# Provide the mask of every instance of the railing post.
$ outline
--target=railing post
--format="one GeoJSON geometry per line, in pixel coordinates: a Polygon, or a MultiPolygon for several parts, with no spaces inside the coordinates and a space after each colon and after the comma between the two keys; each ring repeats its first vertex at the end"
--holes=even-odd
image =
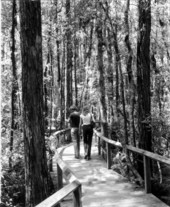
{"type": "Polygon", "coordinates": [[[49,168],[50,172],[53,172],[53,154],[51,150],[49,152],[49,168]]]}
{"type": "Polygon", "coordinates": [[[98,137],[98,155],[101,155],[101,148],[100,137],[98,137]]]}
{"type": "Polygon", "coordinates": [[[143,156],[144,168],[144,175],[145,185],[145,189],[146,193],[151,193],[151,183],[150,178],[151,174],[150,169],[151,171],[150,166],[150,160],[147,156],[143,156]]]}
{"type": "Polygon", "coordinates": [[[73,197],[74,207],[82,207],[82,203],[81,196],[82,198],[81,184],[73,193],[73,197]]]}
{"type": "Polygon", "coordinates": [[[62,171],[57,163],[57,190],[60,190],[63,186],[63,176],[62,171]]]}
{"type": "Polygon", "coordinates": [[[107,155],[107,169],[110,169],[111,167],[111,153],[110,144],[108,143],[106,143],[107,155]]]}

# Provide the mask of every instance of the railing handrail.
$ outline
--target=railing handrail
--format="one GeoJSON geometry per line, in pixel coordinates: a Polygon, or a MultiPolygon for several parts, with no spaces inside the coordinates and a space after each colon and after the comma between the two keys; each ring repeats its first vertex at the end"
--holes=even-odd
{"type": "Polygon", "coordinates": [[[152,152],[142,149],[128,145],[126,145],[127,149],[131,151],[135,152],[139,154],[144,155],[147,157],[156,161],[158,161],[162,163],[170,165],[170,159],[166,157],[162,156],[152,152]]]}
{"type": "Polygon", "coordinates": [[[133,152],[137,153],[143,156],[144,169],[144,173],[145,191],[147,193],[151,193],[151,176],[150,163],[150,159],[152,159],[162,163],[170,165],[170,159],[156,154],[143,149],[139,149],[139,148],[128,145],[127,145],[121,146],[123,145],[119,142],[116,142],[105,137],[100,133],[96,130],[94,128],[94,133],[99,137],[98,142],[98,151],[100,156],[101,151],[100,138],[104,140],[106,143],[107,162],[107,168],[110,169],[111,167],[111,145],[113,145],[120,148],[126,148],[126,150],[129,150],[133,152]]]}
{"type": "MultiPolygon", "coordinates": [[[[141,155],[145,155],[147,157],[152,159],[163,163],[166,164],[170,165],[170,159],[166,157],[162,156],[152,152],[142,149],[129,145],[125,145],[127,149],[133,152],[137,153],[141,155]]],[[[115,140],[111,140],[108,138],[103,136],[101,133],[94,129],[94,131],[96,134],[98,136],[106,142],[117,147],[122,148],[123,148],[122,144],[119,142],[113,141],[115,140]]]]}
{"type": "MultiPolygon", "coordinates": [[[[62,155],[65,149],[71,145],[73,144],[69,144],[69,145],[59,148],[56,151],[54,157],[57,163],[57,170],[58,182],[60,189],[56,192],[37,205],[35,206],[38,207],[54,207],[58,205],[61,200],[63,200],[68,194],[73,193],[74,207],[80,207],[82,206],[81,199],[82,194],[81,189],[81,184],[77,178],[69,167],[62,159],[62,155]],[[70,183],[64,187],[63,186],[62,179],[62,175],[63,175],[66,181],[70,183]]],[[[65,129],[56,132],[52,134],[52,138],[53,137],[66,132],[71,129],[65,129]]]]}
{"type": "Polygon", "coordinates": [[[76,177],[74,173],[73,172],[66,163],[62,160],[62,156],[63,152],[65,149],[66,148],[74,144],[70,144],[68,145],[63,147],[57,150],[61,151],[58,153],[56,150],[55,159],[57,162],[57,163],[62,171],[64,176],[65,180],[70,183],[76,180],[78,181],[76,182],[79,182],[76,177]]]}
{"type": "Polygon", "coordinates": [[[60,201],[72,192],[79,187],[80,183],[79,185],[76,180],[72,182],[67,185],[55,193],[53,194],[49,197],[40,203],[41,204],[36,205],[36,207],[55,207],[60,201]]]}
{"type": "Polygon", "coordinates": [[[61,130],[57,131],[52,134],[53,136],[57,136],[58,135],[66,132],[70,130],[70,128],[68,128],[61,130]]]}
{"type": "Polygon", "coordinates": [[[108,138],[103,136],[102,133],[98,132],[95,128],[94,130],[95,134],[99,137],[101,138],[106,142],[117,147],[122,148],[123,148],[121,143],[120,142],[109,139],[108,138]]]}

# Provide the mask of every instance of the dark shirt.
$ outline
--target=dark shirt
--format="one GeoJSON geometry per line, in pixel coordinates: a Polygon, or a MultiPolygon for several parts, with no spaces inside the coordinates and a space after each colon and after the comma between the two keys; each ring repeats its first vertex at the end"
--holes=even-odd
{"type": "Polygon", "coordinates": [[[80,119],[80,114],[78,112],[74,112],[70,114],[70,127],[74,127],[78,128],[79,127],[80,119]]]}

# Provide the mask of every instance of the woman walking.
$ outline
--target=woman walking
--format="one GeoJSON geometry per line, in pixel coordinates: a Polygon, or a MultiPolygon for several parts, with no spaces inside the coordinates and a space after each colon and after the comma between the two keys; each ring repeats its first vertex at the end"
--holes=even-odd
{"type": "Polygon", "coordinates": [[[89,112],[89,107],[87,106],[83,108],[83,112],[80,116],[81,120],[80,118],[80,123],[82,127],[83,131],[84,150],[85,155],[84,158],[88,160],[92,159],[91,158],[91,149],[92,141],[93,131],[93,127],[91,123],[92,121],[95,122],[93,114],[89,112]]]}

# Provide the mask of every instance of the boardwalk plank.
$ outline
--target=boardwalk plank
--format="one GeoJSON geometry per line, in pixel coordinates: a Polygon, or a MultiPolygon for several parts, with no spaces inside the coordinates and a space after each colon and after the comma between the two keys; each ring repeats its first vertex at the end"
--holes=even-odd
{"type": "MultiPolygon", "coordinates": [[[[73,154],[74,150],[73,151],[73,146],[66,148],[63,154],[63,159],[70,167],[82,184],[82,192],[83,194],[82,199],[83,207],[167,207],[167,205],[151,194],[146,194],[143,189],[136,185],[131,183],[125,178],[112,170],[107,170],[107,165],[103,159],[98,155],[97,148],[93,143],[92,150],[92,158],[89,162],[83,159],[83,146],[81,142],[81,148],[80,152],[82,156],[80,159],[75,159],[73,154]]],[[[65,206],[69,206],[68,202],[65,206]]]]}

